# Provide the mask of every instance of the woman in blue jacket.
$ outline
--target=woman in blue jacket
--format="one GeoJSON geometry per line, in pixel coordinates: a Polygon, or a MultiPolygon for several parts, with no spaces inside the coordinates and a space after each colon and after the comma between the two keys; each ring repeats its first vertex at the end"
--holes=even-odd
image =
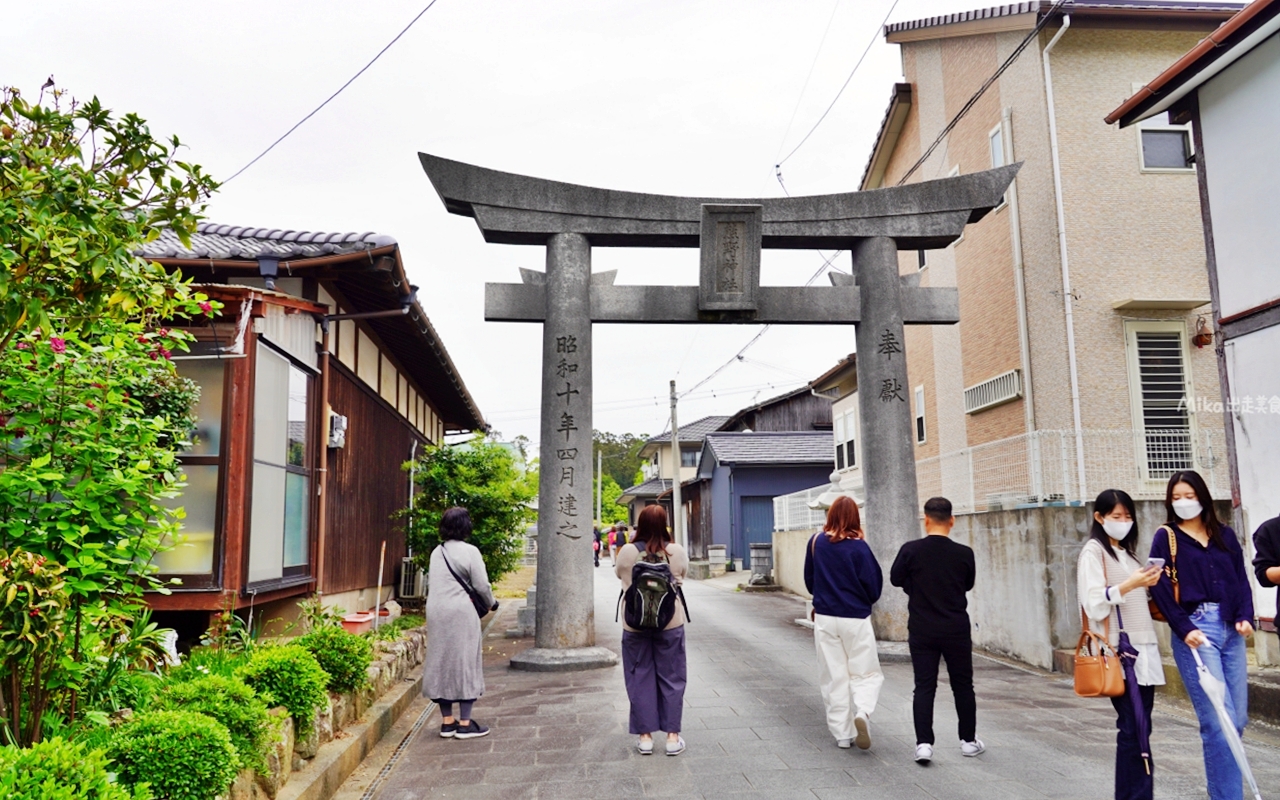
{"type": "Polygon", "coordinates": [[[873,605],[880,597],[882,586],[882,570],[865,540],[856,503],[848,496],[840,496],[830,507],[824,529],[809,541],[804,568],[805,584],[813,599],[815,645],[819,664],[821,688],[829,729],[840,748],[849,748],[854,742],[861,750],[870,748],[869,717],[874,711],[884,678],[878,659],[875,636],[869,619],[873,605]]]}
{"type": "Polygon", "coordinates": [[[1167,524],[1155,532],[1150,557],[1165,559],[1165,571],[1150,593],[1172,629],[1172,647],[1177,666],[1199,720],[1205,763],[1208,796],[1213,800],[1242,800],[1242,774],[1229,747],[1215,709],[1201,687],[1192,650],[1197,650],[1209,671],[1226,685],[1225,706],[1240,734],[1247,723],[1247,683],[1245,638],[1253,634],[1254,609],[1242,549],[1233,530],[1219,521],[1213,509],[1213,502],[1203,478],[1195,471],[1181,471],[1170,477],[1166,494],[1167,524]]]}

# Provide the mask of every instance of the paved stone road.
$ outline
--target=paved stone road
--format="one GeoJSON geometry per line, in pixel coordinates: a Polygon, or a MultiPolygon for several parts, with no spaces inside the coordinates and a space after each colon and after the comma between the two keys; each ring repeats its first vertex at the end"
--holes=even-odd
{"type": "MultiPolygon", "coordinates": [[[[377,794],[378,800],[525,798],[752,798],[821,800],[899,798],[1026,800],[1034,798],[1104,798],[1111,797],[1115,718],[1109,702],[1077,699],[1066,681],[975,657],[980,736],[989,749],[981,758],[962,758],[954,735],[956,720],[947,689],[941,685],[935,725],[940,741],[931,767],[916,766],[910,712],[911,672],[909,663],[885,663],[886,680],[872,724],[872,750],[838,750],[824,726],[811,633],[793,623],[803,607],[790,597],[738,593],[693,581],[686,590],[693,621],[688,630],[689,680],[684,723],[688,751],[676,758],[637,755],[627,728],[627,702],[619,668],[561,675],[508,671],[504,660],[525,643],[496,639],[487,672],[488,691],[474,713],[494,731],[489,737],[464,742],[439,739],[436,714],[408,748],[377,794]]],[[[1153,746],[1158,761],[1157,798],[1204,798],[1199,737],[1191,721],[1158,711],[1153,746]]],[[[606,562],[596,573],[598,643],[616,648],[621,633],[612,616],[618,587],[606,562]]],[[[1280,790],[1280,749],[1250,744],[1249,753],[1265,797],[1280,790]]]]}

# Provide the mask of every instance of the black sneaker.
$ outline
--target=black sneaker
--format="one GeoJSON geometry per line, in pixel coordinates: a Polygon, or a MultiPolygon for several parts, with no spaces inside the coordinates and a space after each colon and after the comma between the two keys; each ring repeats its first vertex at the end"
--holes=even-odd
{"type": "Polygon", "coordinates": [[[456,720],[454,722],[448,723],[442,723],[440,727],[440,738],[450,738],[454,737],[459,726],[456,720]]]}
{"type": "Polygon", "coordinates": [[[482,737],[489,734],[490,729],[482,725],[475,720],[471,720],[466,724],[457,724],[453,738],[460,739],[466,739],[482,737]]]}

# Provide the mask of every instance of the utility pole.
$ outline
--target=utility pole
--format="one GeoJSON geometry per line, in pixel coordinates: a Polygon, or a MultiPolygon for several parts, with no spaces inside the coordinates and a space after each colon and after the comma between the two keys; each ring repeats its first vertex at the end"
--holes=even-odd
{"type": "Polygon", "coordinates": [[[673,472],[672,481],[672,528],[674,541],[682,546],[687,547],[682,521],[682,504],[680,480],[681,466],[682,462],[677,421],[677,402],[676,385],[674,379],[670,381],[671,428],[673,472]]]}
{"type": "Polygon", "coordinates": [[[596,491],[596,512],[595,517],[597,525],[603,527],[602,512],[602,480],[603,476],[602,469],[602,450],[597,449],[596,491]]]}

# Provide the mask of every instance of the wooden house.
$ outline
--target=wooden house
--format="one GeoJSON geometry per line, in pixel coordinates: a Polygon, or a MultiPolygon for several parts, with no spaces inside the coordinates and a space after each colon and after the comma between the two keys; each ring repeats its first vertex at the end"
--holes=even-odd
{"type": "Polygon", "coordinates": [[[326,604],[361,612],[392,596],[406,544],[398,513],[408,505],[411,483],[403,465],[428,446],[442,443],[446,434],[485,429],[484,420],[409,284],[398,244],[390,237],[371,234],[330,234],[202,224],[187,248],[168,232],[142,249],[139,255],[180,272],[224,307],[214,320],[189,323],[197,342],[190,353],[175,355],[178,371],[201,385],[196,442],[182,458],[188,486],[176,502],[187,513],[179,545],[157,557],[163,575],[182,581],[170,594],[148,596],[158,618],[188,639],[205,629],[211,614],[228,607],[263,618],[288,616],[299,598],[319,592],[326,604]]]}

